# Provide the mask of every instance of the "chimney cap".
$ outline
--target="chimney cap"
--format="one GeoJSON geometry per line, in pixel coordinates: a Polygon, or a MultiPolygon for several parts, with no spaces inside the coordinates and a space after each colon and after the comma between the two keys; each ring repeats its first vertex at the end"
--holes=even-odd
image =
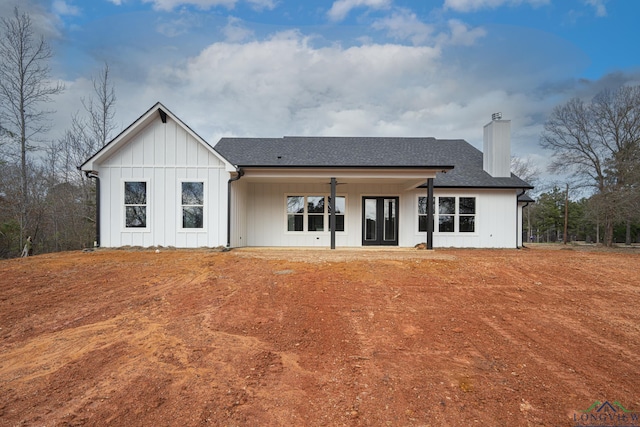
{"type": "Polygon", "coordinates": [[[497,113],[493,113],[492,116],[491,115],[493,121],[497,120],[501,120],[502,118],[502,113],[500,112],[495,112],[497,113]]]}

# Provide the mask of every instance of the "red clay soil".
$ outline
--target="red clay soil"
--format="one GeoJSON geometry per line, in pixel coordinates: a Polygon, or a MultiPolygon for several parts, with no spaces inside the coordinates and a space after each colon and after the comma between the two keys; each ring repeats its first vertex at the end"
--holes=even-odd
{"type": "Polygon", "coordinates": [[[205,250],[106,250],[53,254],[0,262],[0,426],[295,426],[558,426],[595,425],[594,402],[617,402],[603,411],[630,417],[640,411],[640,255],[631,250],[621,253],[536,248],[519,250],[336,250],[236,250],[224,253],[205,250]]]}

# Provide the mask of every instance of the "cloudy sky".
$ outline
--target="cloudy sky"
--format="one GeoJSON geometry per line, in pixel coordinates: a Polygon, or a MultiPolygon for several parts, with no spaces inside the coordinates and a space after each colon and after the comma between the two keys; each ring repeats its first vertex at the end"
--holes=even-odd
{"type": "Polygon", "coordinates": [[[30,14],[39,31],[49,38],[55,53],[52,65],[53,77],[65,83],[66,91],[56,98],[52,138],[62,134],[74,112],[82,111],[81,98],[91,96],[91,77],[97,75],[105,62],[110,65],[117,96],[117,122],[122,130],[159,100],[213,145],[222,136],[340,135],[345,136],[433,136],[439,138],[463,138],[481,149],[483,127],[495,111],[512,120],[513,154],[544,163],[547,156],[537,145],[544,121],[554,107],[576,96],[589,98],[602,89],[640,83],[640,28],[636,21],[640,13],[640,0],[165,0],[0,0],[0,15],[9,16],[16,4],[30,14]]]}

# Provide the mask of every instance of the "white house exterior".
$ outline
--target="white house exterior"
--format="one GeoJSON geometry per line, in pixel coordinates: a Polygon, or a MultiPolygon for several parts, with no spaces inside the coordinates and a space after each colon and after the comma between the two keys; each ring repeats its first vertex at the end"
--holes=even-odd
{"type": "Polygon", "coordinates": [[[509,121],[494,120],[485,127],[485,155],[465,141],[428,138],[342,138],[308,137],[260,138],[223,138],[213,148],[159,102],[80,167],[99,182],[99,245],[103,247],[138,246],[170,246],[187,248],[229,246],[354,247],[373,245],[410,247],[427,241],[429,247],[472,247],[515,248],[521,246],[523,202],[517,199],[531,186],[508,172],[509,152],[509,121]],[[433,196],[430,210],[429,190],[433,196]]]}

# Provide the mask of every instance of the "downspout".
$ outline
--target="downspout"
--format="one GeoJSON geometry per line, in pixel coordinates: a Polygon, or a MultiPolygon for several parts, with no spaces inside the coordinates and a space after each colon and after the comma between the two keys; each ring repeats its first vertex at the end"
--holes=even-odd
{"type": "Polygon", "coordinates": [[[235,177],[231,177],[228,181],[227,198],[227,248],[231,248],[231,203],[232,199],[231,196],[231,192],[232,182],[240,180],[244,174],[244,170],[236,166],[236,170],[237,174],[235,177]]]}
{"type": "MultiPolygon", "coordinates": [[[[519,214],[518,216],[519,210],[519,203],[518,201],[520,196],[524,195],[527,191],[524,189],[522,189],[521,193],[517,194],[516,201],[516,249],[521,249],[518,245],[519,231],[519,225],[518,221],[519,214]]],[[[524,247],[524,240],[523,238],[522,247],[524,247]]]]}
{"type": "Polygon", "coordinates": [[[95,179],[96,183],[96,234],[95,247],[100,247],[100,187],[100,180],[98,174],[98,172],[94,171],[85,171],[86,177],[90,179],[95,179]]]}

